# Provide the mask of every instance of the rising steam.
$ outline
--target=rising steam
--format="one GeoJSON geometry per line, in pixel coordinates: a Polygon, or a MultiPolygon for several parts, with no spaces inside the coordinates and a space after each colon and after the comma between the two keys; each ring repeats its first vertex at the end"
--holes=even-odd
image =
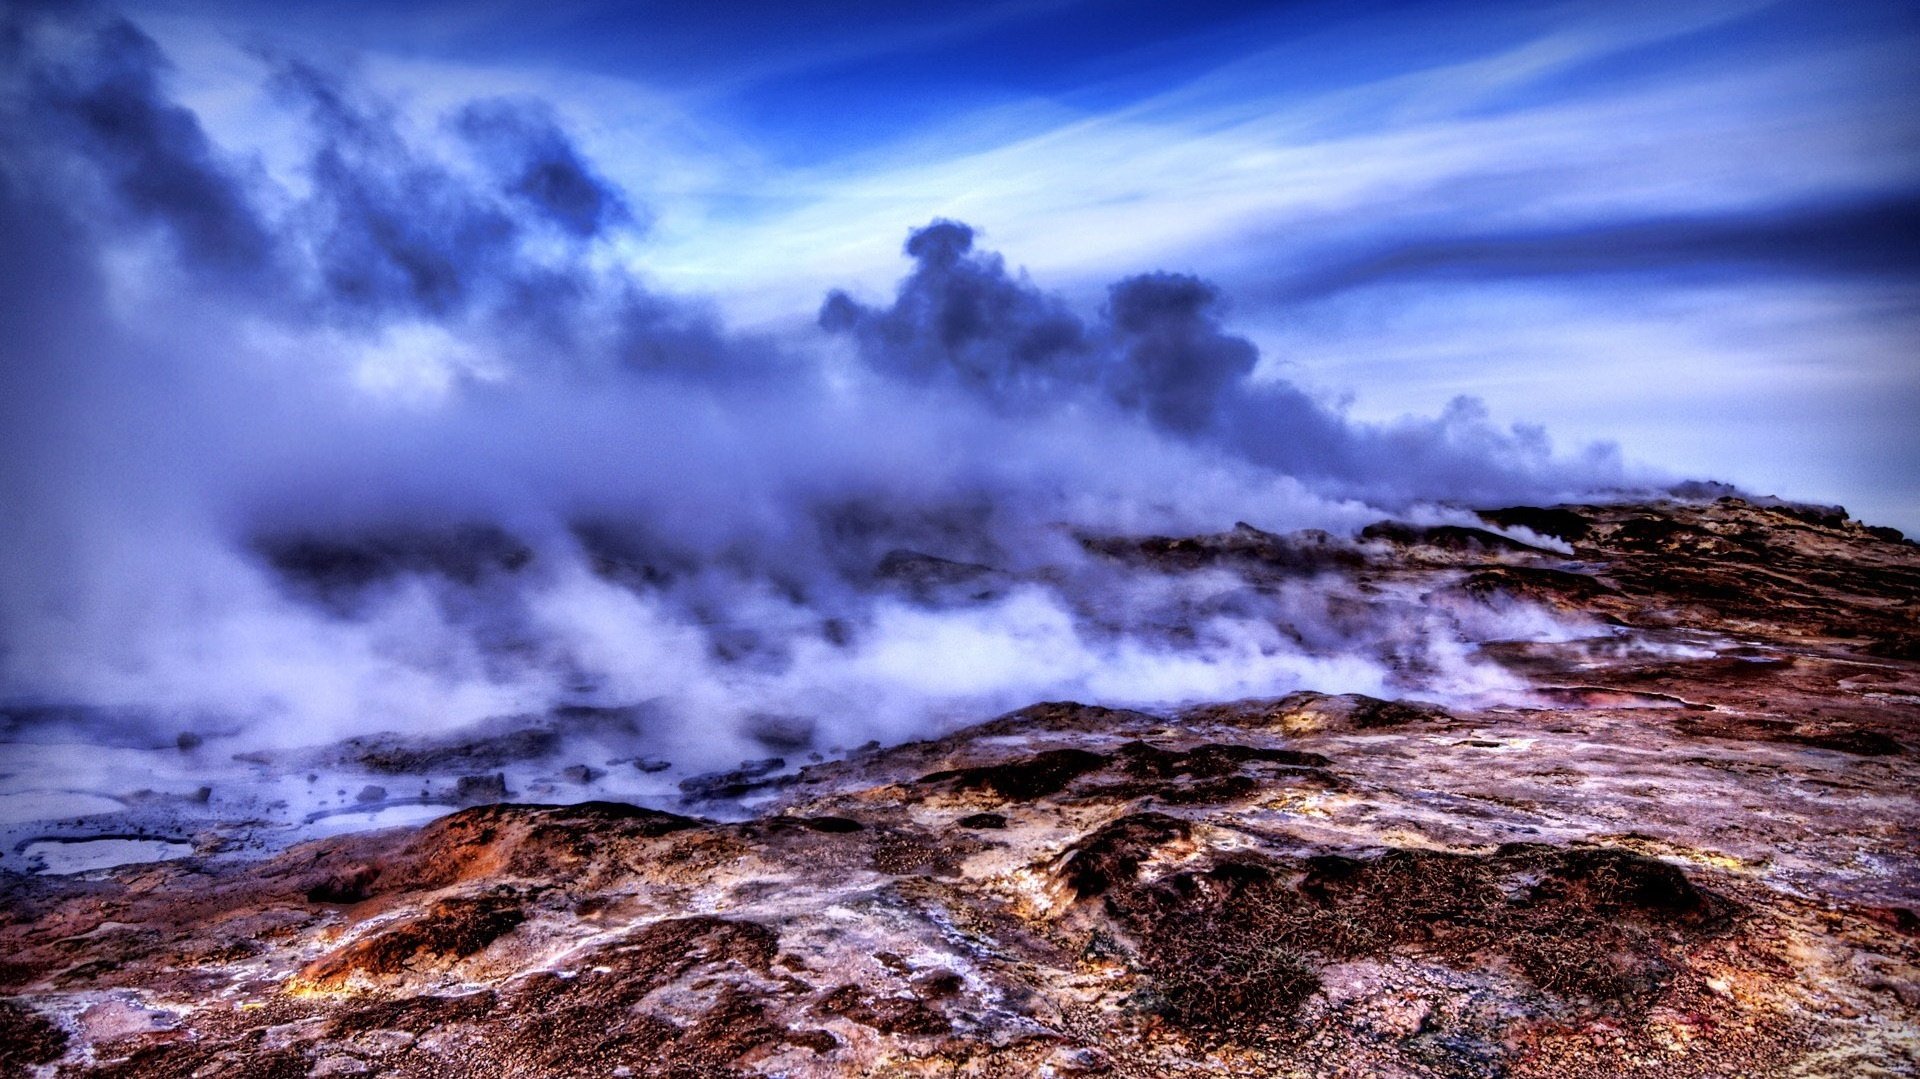
{"type": "Polygon", "coordinates": [[[1257,589],[1229,573],[1152,574],[1089,551],[1099,536],[1220,531],[1236,522],[1347,533],[1385,513],[1434,513],[1433,504],[1553,499],[1629,480],[1610,449],[1559,458],[1536,429],[1500,429],[1466,398],[1434,417],[1371,425],[1260,369],[1257,348],[1225,327],[1225,299],[1207,281],[1159,272],[1117,282],[1100,311],[1077,311],[984,251],[968,225],[939,220],[909,235],[910,271],[888,303],[828,293],[815,332],[763,338],[731,332],[696,302],[659,294],[616,254],[645,231],[648,212],[585,160],[550,107],[524,99],[478,100],[424,123],[337,71],[274,57],[271,96],[299,133],[293,168],[268,166],[255,147],[221,146],[167,90],[167,61],[140,29],[110,15],[11,7],[0,26],[0,440],[0,698],[19,704],[79,703],[133,710],[164,731],[190,726],[265,743],[308,744],[372,730],[428,730],[571,705],[649,706],[648,740],[693,761],[726,763],[768,745],[825,747],[924,734],[933,724],[1054,696],[1155,703],[1313,688],[1376,691],[1412,679],[1457,692],[1484,678],[1465,653],[1478,628],[1410,596],[1357,598],[1337,568],[1321,567],[1257,589]]]}

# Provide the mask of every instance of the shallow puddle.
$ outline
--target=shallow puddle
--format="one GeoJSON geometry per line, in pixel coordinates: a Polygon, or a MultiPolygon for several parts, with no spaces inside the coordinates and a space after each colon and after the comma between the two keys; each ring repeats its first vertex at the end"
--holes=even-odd
{"type": "Polygon", "coordinates": [[[30,865],[38,863],[33,871],[53,875],[79,873],[127,865],[186,857],[195,852],[191,844],[168,840],[124,837],[98,837],[82,839],[42,839],[28,843],[21,852],[30,865]]]}
{"type": "Polygon", "coordinates": [[[348,808],[311,814],[303,833],[310,837],[356,831],[421,825],[456,811],[458,807],[442,804],[416,804],[391,805],[373,808],[348,808]]]}

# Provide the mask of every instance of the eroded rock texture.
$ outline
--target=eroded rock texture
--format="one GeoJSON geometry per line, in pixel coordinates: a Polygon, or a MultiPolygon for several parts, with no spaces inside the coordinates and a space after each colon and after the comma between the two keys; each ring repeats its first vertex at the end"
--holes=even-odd
{"type": "Polygon", "coordinates": [[[1531,532],[1377,527],[1354,546],[1240,530],[1217,537],[1101,543],[1100,553],[1181,572],[1230,566],[1252,580],[1325,569],[1422,586],[1439,602],[1541,603],[1618,629],[1567,643],[1491,646],[1515,687],[1479,710],[1308,693],[1150,714],[1062,703],[1038,705],[944,739],[869,753],[804,771],[757,820],[725,824],[615,804],[472,807],[419,829],[324,839],[258,862],[189,859],[73,878],[7,878],[0,928],[0,1073],[60,1075],[732,1076],[761,1075],[1893,1076],[1915,1074],[1920,1024],[1920,652],[1920,548],[1820,510],[1714,503],[1490,511],[1489,524],[1531,532]]]}

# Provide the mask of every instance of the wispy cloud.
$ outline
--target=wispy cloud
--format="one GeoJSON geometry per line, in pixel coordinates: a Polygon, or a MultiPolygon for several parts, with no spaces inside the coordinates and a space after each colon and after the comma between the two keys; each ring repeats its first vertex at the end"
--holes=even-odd
{"type": "MultiPolygon", "coordinates": [[[[1472,66],[1301,100],[1293,92],[1176,94],[1115,113],[1064,118],[1044,103],[1035,110],[1045,129],[982,148],[974,132],[1011,126],[995,114],[915,139],[893,155],[763,180],[780,197],[734,216],[703,216],[700,234],[671,238],[644,256],[655,271],[721,292],[754,296],[760,313],[797,302],[762,267],[793,259],[840,278],[876,280],[888,272],[871,237],[933,213],[981,221],[1015,260],[1054,277],[1097,277],[1117,264],[1154,260],[1209,269],[1254,254],[1308,261],[1333,241],[1365,233],[1391,244],[1398,229],[1552,226],[1726,211],[1888,188],[1911,179],[1920,165],[1911,115],[1886,95],[1894,60],[1892,47],[1853,44],[1829,54],[1737,65],[1576,97],[1547,93],[1487,107],[1485,80],[1472,66]],[[1782,93],[1796,84],[1851,88],[1839,101],[1782,93]],[[780,256],[756,263],[724,257],[737,246],[780,256]],[[1453,112],[1435,115],[1433,101],[1458,90],[1453,112]]],[[[1576,59],[1594,64],[1612,55],[1596,42],[1576,59]]]]}

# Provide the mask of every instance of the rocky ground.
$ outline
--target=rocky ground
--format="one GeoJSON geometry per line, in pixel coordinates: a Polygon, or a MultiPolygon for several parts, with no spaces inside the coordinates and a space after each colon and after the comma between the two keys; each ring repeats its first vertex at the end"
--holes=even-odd
{"type": "Polygon", "coordinates": [[[1478,709],[1305,693],[1150,714],[1064,703],[1040,704],[943,739],[871,751],[788,775],[742,773],[693,788],[681,815],[612,803],[475,806],[421,827],[319,839],[264,859],[200,856],[72,876],[0,875],[0,1073],[18,1075],[789,1076],[1882,1076],[1920,1073],[1920,547],[1829,510],[1723,501],[1499,510],[1483,515],[1502,531],[1379,525],[1354,544],[1240,528],[1223,536],[1097,543],[1102,555],[1176,573],[1228,567],[1253,584],[1338,565],[1366,588],[1418,588],[1434,601],[1538,605],[1591,620],[1598,632],[1566,643],[1487,645],[1515,686],[1478,709]],[[700,797],[770,795],[755,819],[723,823],[699,816],[700,797]]]}

